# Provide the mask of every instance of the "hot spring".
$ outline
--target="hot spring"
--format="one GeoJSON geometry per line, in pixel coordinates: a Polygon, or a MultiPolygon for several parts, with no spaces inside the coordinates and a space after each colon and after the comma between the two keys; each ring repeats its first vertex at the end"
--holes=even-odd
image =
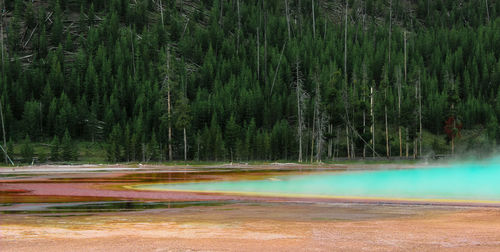
{"type": "Polygon", "coordinates": [[[177,183],[141,185],[133,187],[136,189],[153,190],[203,192],[234,194],[246,194],[268,196],[313,197],[344,198],[353,198],[422,201],[456,201],[494,203],[500,203],[500,158],[496,158],[485,161],[458,163],[451,165],[439,167],[432,167],[367,171],[350,171],[309,174],[278,176],[256,180],[246,180],[177,183]]]}

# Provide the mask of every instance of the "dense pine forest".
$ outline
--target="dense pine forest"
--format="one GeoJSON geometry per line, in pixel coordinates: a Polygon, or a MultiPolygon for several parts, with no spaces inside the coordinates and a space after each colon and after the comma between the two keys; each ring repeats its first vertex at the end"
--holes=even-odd
{"type": "Polygon", "coordinates": [[[447,154],[478,150],[492,150],[500,141],[500,1],[490,0],[393,0],[352,0],[344,1],[322,0],[118,0],[102,1],[80,0],[3,0],[1,25],[2,59],[0,87],[3,134],[2,146],[15,159],[30,162],[34,156],[41,162],[75,160],[84,152],[78,143],[86,143],[104,153],[108,161],[225,160],[293,160],[302,162],[325,161],[337,158],[390,157],[419,157],[432,153],[447,154]]]}

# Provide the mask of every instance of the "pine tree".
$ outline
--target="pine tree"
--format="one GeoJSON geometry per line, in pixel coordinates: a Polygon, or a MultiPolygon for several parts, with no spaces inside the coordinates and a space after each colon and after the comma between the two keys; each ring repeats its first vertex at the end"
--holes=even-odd
{"type": "Polygon", "coordinates": [[[57,135],[56,134],[51,142],[50,155],[50,159],[53,161],[59,161],[60,159],[60,143],[59,139],[57,135]]]}
{"type": "Polygon", "coordinates": [[[62,21],[62,12],[61,7],[59,3],[59,1],[57,1],[57,3],[55,7],[54,17],[54,22],[51,29],[51,38],[52,42],[54,45],[58,45],[63,42],[63,31],[64,27],[62,21]]]}
{"type": "Polygon", "coordinates": [[[122,132],[121,128],[119,124],[115,124],[117,125],[114,125],[108,139],[108,142],[106,150],[107,156],[108,161],[113,162],[118,162],[122,160],[122,148],[121,141],[122,135],[121,137],[122,132]]]}
{"type": "Polygon", "coordinates": [[[25,132],[30,135],[33,136],[38,136],[40,132],[40,112],[41,114],[40,107],[41,109],[39,102],[33,101],[29,101],[25,103],[24,110],[22,118],[23,124],[26,127],[25,132]]]}
{"type": "Polygon", "coordinates": [[[190,125],[191,121],[191,113],[189,104],[189,100],[184,96],[182,96],[176,100],[176,111],[175,115],[176,119],[176,128],[183,131],[184,154],[184,159],[186,162],[187,158],[187,129],[190,125]]]}
{"type": "Polygon", "coordinates": [[[159,151],[157,138],[155,132],[153,132],[151,136],[151,139],[149,143],[148,144],[148,152],[149,156],[148,160],[153,161],[158,161],[159,157],[159,151]]]}
{"type": "Polygon", "coordinates": [[[21,148],[21,155],[23,159],[23,162],[27,163],[31,163],[35,154],[34,149],[32,146],[32,144],[29,135],[26,135],[24,142],[21,148]]]}
{"type": "Polygon", "coordinates": [[[61,143],[61,150],[62,148],[61,156],[62,160],[67,161],[69,161],[76,160],[78,155],[73,142],[72,143],[71,137],[68,130],[66,129],[63,137],[61,143]]]}
{"type": "Polygon", "coordinates": [[[233,161],[233,159],[236,155],[237,147],[237,141],[239,140],[240,134],[240,128],[238,124],[236,123],[235,116],[233,115],[232,114],[229,120],[226,125],[225,133],[225,137],[227,145],[228,150],[230,155],[231,161],[233,161]]]}
{"type": "Polygon", "coordinates": [[[7,153],[11,158],[15,156],[15,153],[14,144],[12,140],[13,139],[9,139],[9,141],[7,143],[7,153]]]}

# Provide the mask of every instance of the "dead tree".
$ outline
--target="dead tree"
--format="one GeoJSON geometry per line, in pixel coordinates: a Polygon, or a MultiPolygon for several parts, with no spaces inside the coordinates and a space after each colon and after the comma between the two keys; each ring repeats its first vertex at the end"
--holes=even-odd
{"type": "MultiPolygon", "coordinates": [[[[362,98],[364,106],[363,105],[362,114],[363,134],[364,136],[366,133],[366,99],[367,93],[366,95],[367,89],[367,84],[368,80],[367,71],[367,67],[365,62],[363,62],[362,69],[363,69],[362,76],[362,98]]],[[[367,157],[366,156],[366,145],[363,145],[363,158],[367,157]]]]}
{"type": "MultiPolygon", "coordinates": [[[[349,102],[348,99],[347,95],[348,91],[347,70],[347,20],[348,4],[347,0],[345,2],[345,24],[344,45],[344,73],[345,91],[346,95],[345,99],[347,99],[345,104],[346,108],[346,116],[347,120],[349,118],[348,114],[348,110],[347,107],[349,102]]],[[[349,140],[349,128],[346,122],[346,140],[347,154],[347,158],[351,157],[350,153],[349,140]]]]}
{"type": "Polygon", "coordinates": [[[325,126],[327,123],[327,119],[325,115],[321,109],[321,90],[319,85],[319,81],[317,81],[316,86],[315,98],[314,111],[316,119],[316,136],[315,134],[316,142],[316,162],[321,162],[321,156],[324,136],[324,132],[325,126]]]}
{"type": "Polygon", "coordinates": [[[297,55],[295,74],[295,82],[294,84],[296,93],[297,103],[297,131],[299,143],[299,149],[298,162],[302,162],[303,158],[302,147],[303,136],[303,132],[305,129],[304,121],[305,99],[307,98],[307,94],[303,88],[303,79],[302,75],[300,71],[300,64],[297,55]]]}
{"type": "MultiPolygon", "coordinates": [[[[5,2],[3,1],[2,13],[0,13],[1,17],[0,18],[1,19],[0,24],[1,29],[0,33],[1,45],[1,57],[2,63],[1,61],[2,67],[2,80],[4,77],[4,72],[5,74],[4,67],[4,47],[3,28],[3,14],[4,16],[3,10],[5,7],[5,2]]],[[[2,129],[3,141],[3,146],[7,147],[6,140],[6,136],[4,123],[3,112],[2,102],[0,98],[0,116],[2,129]]],[[[8,163],[8,157],[7,150],[4,150],[5,163],[8,163]]]]}
{"type": "Polygon", "coordinates": [[[168,130],[168,145],[169,161],[172,161],[173,157],[172,146],[172,129],[171,100],[171,86],[170,55],[170,51],[167,47],[166,69],[166,71],[164,79],[162,85],[162,89],[163,93],[166,93],[167,112],[168,130]]]}
{"type": "Polygon", "coordinates": [[[285,0],[285,11],[287,23],[288,35],[288,39],[291,40],[291,33],[290,22],[289,11],[288,0],[285,0]]]}
{"type": "Polygon", "coordinates": [[[370,88],[370,106],[371,124],[372,142],[372,156],[375,157],[375,128],[374,109],[374,88],[372,85],[370,88]]]}
{"type": "Polygon", "coordinates": [[[241,30],[241,26],[240,9],[239,0],[237,0],[237,8],[238,24],[237,41],[237,47],[236,49],[237,55],[239,51],[240,39],[239,40],[241,30]]]}
{"type": "MultiPolygon", "coordinates": [[[[0,116],[2,128],[3,140],[3,146],[7,147],[6,140],[6,136],[4,124],[3,109],[2,102],[0,98],[0,116]]],[[[4,153],[5,163],[8,163],[8,155],[6,150],[4,150],[4,153]]],[[[3,67],[3,61],[2,63],[2,69],[3,67]]],[[[3,74],[3,69],[2,72],[3,74]]]]}
{"type": "Polygon", "coordinates": [[[286,45],[286,41],[285,41],[282,47],[282,48],[279,59],[278,64],[275,71],[272,84],[271,87],[269,97],[270,100],[272,95],[274,85],[275,85],[276,78],[279,70],[281,61],[284,51],[286,45]]]}
{"type": "Polygon", "coordinates": [[[396,81],[398,97],[398,123],[399,143],[399,154],[401,158],[403,154],[402,145],[402,137],[401,118],[401,95],[402,97],[401,90],[401,75],[400,68],[398,65],[396,68],[396,81]]]}
{"type": "Polygon", "coordinates": [[[389,39],[388,44],[389,42],[388,49],[388,60],[389,68],[390,70],[391,56],[391,43],[392,25],[392,0],[390,0],[390,6],[389,23],[389,39]]]}
{"type": "Polygon", "coordinates": [[[490,22],[490,18],[489,9],[488,2],[489,1],[485,0],[486,10],[487,16],[487,20],[488,24],[490,22]]]}
{"type": "Polygon", "coordinates": [[[316,31],[315,24],[315,15],[314,4],[314,0],[311,1],[312,11],[312,18],[313,24],[312,22],[313,34],[313,38],[315,38],[316,31]]]}
{"type": "Polygon", "coordinates": [[[418,76],[418,99],[419,107],[418,111],[419,117],[419,148],[420,146],[419,151],[420,155],[422,155],[422,115],[422,101],[421,88],[420,71],[419,69],[418,76]]]}
{"type": "Polygon", "coordinates": [[[257,80],[260,80],[260,53],[259,36],[259,27],[257,27],[257,42],[256,40],[257,46],[257,80]]]}

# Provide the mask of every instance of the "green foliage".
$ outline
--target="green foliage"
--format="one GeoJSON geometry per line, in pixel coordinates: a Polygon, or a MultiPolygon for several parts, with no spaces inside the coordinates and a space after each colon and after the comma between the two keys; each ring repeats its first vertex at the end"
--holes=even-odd
{"type": "Polygon", "coordinates": [[[159,146],[157,140],[157,138],[155,133],[154,131],[151,137],[151,140],[149,141],[147,149],[148,149],[148,156],[149,154],[148,160],[151,161],[158,161],[160,153],[159,152],[159,146]]]}
{"type": "Polygon", "coordinates": [[[490,117],[486,126],[487,130],[487,134],[490,141],[494,144],[495,144],[500,141],[500,128],[497,117],[492,113],[491,115],[490,113],[490,117]]]}
{"type": "Polygon", "coordinates": [[[9,141],[7,143],[7,149],[6,149],[8,154],[10,157],[14,157],[15,154],[14,149],[14,144],[12,140],[13,139],[9,139],[9,141]]]}
{"type": "Polygon", "coordinates": [[[40,106],[39,102],[31,101],[29,101],[25,103],[22,119],[23,124],[25,127],[25,132],[31,136],[35,136],[39,135],[40,131],[39,124],[40,126],[40,116],[41,118],[40,111],[40,106]]]}
{"type": "Polygon", "coordinates": [[[122,160],[122,152],[121,137],[122,139],[121,132],[121,128],[119,124],[118,124],[113,127],[113,128],[110,135],[108,141],[109,145],[108,143],[106,150],[107,156],[108,161],[113,162],[123,161],[122,160]]]}
{"type": "Polygon", "coordinates": [[[27,163],[31,163],[33,158],[35,155],[34,149],[31,143],[30,137],[27,134],[22,145],[20,153],[23,159],[23,162],[27,163]]]}
{"type": "Polygon", "coordinates": [[[57,135],[56,134],[51,142],[50,155],[51,162],[52,161],[59,161],[61,157],[60,154],[60,143],[59,139],[57,135]]]}
{"type": "MultiPolygon", "coordinates": [[[[240,1],[241,30],[235,3],[211,0],[195,1],[187,8],[172,1],[162,1],[163,13],[159,13],[158,1],[138,1],[131,4],[125,0],[97,1],[71,1],[63,0],[27,1],[6,1],[6,11],[13,14],[4,20],[6,56],[0,88],[5,111],[7,135],[20,142],[27,133],[34,140],[63,139],[67,130],[74,140],[104,143],[108,160],[113,162],[159,160],[165,156],[168,143],[168,127],[172,127],[174,158],[183,159],[183,130],[187,131],[188,156],[203,160],[294,159],[298,156],[297,115],[297,99],[294,86],[299,76],[304,92],[304,136],[311,137],[315,116],[315,103],[323,124],[332,127],[331,132],[323,132],[322,140],[330,144],[335,143],[336,155],[344,155],[346,112],[354,127],[364,139],[370,138],[370,87],[374,88],[373,104],[376,150],[385,153],[385,110],[387,106],[389,128],[400,126],[409,130],[409,140],[417,138],[419,113],[415,90],[417,80],[421,83],[422,123],[424,130],[443,135],[443,122],[452,114],[461,119],[465,130],[479,128],[498,138],[497,126],[500,118],[500,69],[499,2],[489,4],[490,19],[486,19],[484,2],[473,1],[393,1],[392,18],[386,2],[375,0],[349,2],[347,38],[345,42],[343,14],[323,7],[324,3],[316,0],[315,35],[310,5],[304,5],[299,9],[296,2],[288,1],[293,14],[289,35],[284,1],[240,1]],[[398,116],[398,82],[402,89],[401,116],[398,116]],[[407,51],[405,63],[403,31],[407,31],[407,51]],[[171,114],[167,115],[167,93],[170,93],[171,114]],[[344,42],[347,46],[347,61],[344,67],[344,42]],[[300,75],[294,70],[298,60],[300,75]],[[391,32],[389,49],[389,25],[391,32]]],[[[356,156],[360,156],[364,142],[354,138],[356,156]]],[[[62,149],[50,154],[50,160],[64,160],[62,149]]],[[[398,138],[392,129],[388,134],[392,143],[398,138]]],[[[311,153],[309,140],[303,147],[303,153],[311,153]]],[[[76,158],[68,153],[67,159],[76,158]]]]}
{"type": "Polygon", "coordinates": [[[66,130],[62,139],[61,143],[61,147],[62,151],[61,154],[61,158],[65,161],[73,161],[78,159],[78,151],[75,147],[75,144],[72,142],[71,137],[68,130],[66,130]]]}
{"type": "Polygon", "coordinates": [[[240,137],[240,128],[238,124],[236,123],[234,114],[233,116],[232,114],[229,120],[226,125],[225,134],[225,138],[227,142],[227,147],[231,156],[231,160],[236,155],[235,151],[236,153],[237,142],[240,137]]]}

